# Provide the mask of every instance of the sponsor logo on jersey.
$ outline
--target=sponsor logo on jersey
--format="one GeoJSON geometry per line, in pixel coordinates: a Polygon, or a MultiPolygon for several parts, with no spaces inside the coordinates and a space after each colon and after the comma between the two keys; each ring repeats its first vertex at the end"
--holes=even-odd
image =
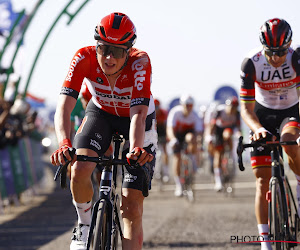
{"type": "Polygon", "coordinates": [[[73,75],[74,70],[76,66],[79,62],[85,58],[86,57],[80,54],[82,53],[77,53],[79,54],[75,56],[72,61],[70,65],[69,71],[67,77],[66,76],[66,81],[69,81],[70,82],[73,75]]]}
{"type": "Polygon", "coordinates": [[[71,89],[67,87],[62,87],[60,94],[63,94],[68,95],[73,92],[73,89],[71,89]]]}
{"type": "Polygon", "coordinates": [[[91,138],[90,145],[94,147],[98,150],[101,150],[101,148],[100,144],[96,141],[92,139],[91,138]]]}
{"type": "Polygon", "coordinates": [[[135,85],[134,85],[139,91],[143,89],[143,83],[145,80],[145,79],[144,75],[146,74],[146,70],[144,70],[144,65],[148,63],[148,59],[145,57],[141,57],[143,58],[137,59],[137,60],[133,62],[132,66],[132,70],[135,71],[136,71],[134,75],[135,85]]]}
{"type": "Polygon", "coordinates": [[[97,76],[96,80],[98,83],[103,84],[103,82],[104,82],[102,78],[98,77],[97,76]]]}
{"type": "Polygon", "coordinates": [[[111,95],[113,94],[109,94],[103,93],[96,91],[97,95],[98,95],[105,98],[113,98],[119,100],[129,100],[131,99],[130,95],[122,96],[120,96],[115,94],[111,95]]]}

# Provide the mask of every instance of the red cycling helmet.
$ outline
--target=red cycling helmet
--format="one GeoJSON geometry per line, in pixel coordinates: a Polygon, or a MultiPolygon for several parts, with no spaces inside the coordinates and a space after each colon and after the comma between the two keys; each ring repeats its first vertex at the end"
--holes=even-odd
{"type": "Polygon", "coordinates": [[[129,48],[133,46],[136,40],[136,29],[133,23],[127,15],[120,13],[115,12],[108,15],[104,17],[96,27],[94,37],[97,40],[101,40],[109,43],[127,46],[129,48]]]}
{"type": "Polygon", "coordinates": [[[268,20],[261,26],[260,31],[260,35],[259,37],[262,44],[270,48],[277,49],[286,45],[291,41],[292,37],[292,31],[290,26],[284,19],[274,18],[275,19],[270,19],[268,20]]]}

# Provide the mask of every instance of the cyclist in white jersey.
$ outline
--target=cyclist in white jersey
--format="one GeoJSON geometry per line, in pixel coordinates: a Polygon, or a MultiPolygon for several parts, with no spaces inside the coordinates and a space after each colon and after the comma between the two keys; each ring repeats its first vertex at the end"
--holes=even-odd
{"type": "Polygon", "coordinates": [[[197,136],[203,132],[203,126],[201,120],[197,114],[193,109],[194,104],[194,100],[191,96],[183,95],[180,99],[180,105],[176,106],[170,110],[167,120],[167,137],[174,154],[173,165],[173,170],[175,185],[176,185],[175,192],[175,196],[182,196],[182,192],[183,192],[179,176],[180,176],[181,156],[181,150],[183,149],[184,143],[186,143],[188,152],[191,156],[193,163],[195,171],[197,167],[196,159],[197,147],[197,136]]]}
{"type": "MultiPolygon", "coordinates": [[[[300,126],[299,119],[299,90],[300,68],[300,48],[291,46],[292,38],[292,31],[290,25],[283,19],[274,18],[266,21],[260,28],[260,40],[263,46],[250,52],[243,62],[241,68],[241,89],[240,93],[241,103],[241,116],[251,130],[251,141],[266,140],[271,134],[282,141],[295,140],[299,139],[300,126]]],[[[271,172],[270,163],[271,165],[270,152],[265,149],[261,151],[261,149],[251,151],[251,160],[253,171],[256,177],[256,190],[255,209],[259,232],[267,241],[268,235],[268,210],[266,198],[271,172]]],[[[285,146],[284,149],[288,156],[288,161],[289,165],[295,174],[298,181],[297,190],[298,201],[300,197],[300,147],[296,146],[285,146]]],[[[262,249],[271,249],[270,243],[265,241],[261,243],[262,249]]]]}

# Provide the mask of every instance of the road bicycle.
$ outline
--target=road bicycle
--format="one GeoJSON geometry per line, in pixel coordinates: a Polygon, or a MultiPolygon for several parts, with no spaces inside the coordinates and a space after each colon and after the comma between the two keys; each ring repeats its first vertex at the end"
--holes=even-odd
{"type": "Polygon", "coordinates": [[[242,154],[245,148],[252,148],[267,147],[271,149],[271,167],[272,175],[269,184],[269,191],[266,197],[268,201],[268,214],[269,234],[269,238],[274,244],[276,249],[289,249],[295,247],[297,244],[297,239],[299,219],[297,211],[297,207],[291,187],[288,178],[285,174],[284,169],[284,165],[281,145],[297,145],[297,141],[287,141],[283,142],[273,141],[263,143],[258,141],[248,144],[243,144],[243,137],[240,137],[237,148],[238,162],[240,170],[244,171],[244,167],[242,158],[242,154]]]}
{"type": "MultiPolygon", "coordinates": [[[[113,158],[99,157],[90,157],[82,155],[77,155],[77,161],[95,162],[96,163],[103,167],[99,191],[99,198],[95,203],[93,207],[92,217],[87,245],[87,250],[104,250],[117,249],[119,238],[123,239],[123,234],[120,219],[120,198],[116,191],[117,183],[117,172],[118,166],[129,166],[126,159],[119,159],[120,148],[121,142],[125,139],[117,134],[113,134],[114,150],[114,154],[113,158]]],[[[56,180],[60,174],[61,178],[61,184],[62,188],[65,188],[64,171],[65,166],[59,166],[54,179],[56,180]]],[[[144,190],[143,193],[148,191],[144,190]]]]}

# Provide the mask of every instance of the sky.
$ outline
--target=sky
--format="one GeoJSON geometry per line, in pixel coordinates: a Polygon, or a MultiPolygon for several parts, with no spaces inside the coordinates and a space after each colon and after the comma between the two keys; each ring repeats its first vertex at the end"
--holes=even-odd
{"type": "MultiPolygon", "coordinates": [[[[79,48],[96,44],[93,37],[95,25],[105,16],[113,12],[122,12],[128,15],[135,24],[137,31],[137,40],[135,47],[146,51],[151,59],[152,69],[152,95],[166,105],[173,99],[184,94],[191,94],[195,99],[197,104],[207,104],[213,101],[215,92],[224,85],[230,85],[239,92],[241,63],[249,51],[256,47],[260,46],[258,35],[260,26],[268,19],[276,17],[283,18],[291,25],[293,32],[293,44],[300,44],[300,1],[258,0],[245,1],[237,0],[212,0],[208,1],[198,0],[153,0],[149,1],[133,0],[112,0],[108,1],[90,0],[68,26],[69,17],[65,15],[59,20],[49,36],[34,69],[29,86],[28,91],[41,98],[45,98],[47,104],[55,106],[64,79],[67,73],[72,57],[79,48]]],[[[69,0],[52,1],[44,0],[27,31],[24,42],[24,51],[22,63],[23,76],[20,85],[20,92],[24,88],[35,57],[42,42],[51,26],[64,7],[68,4],[69,0]]],[[[30,0],[12,0],[14,8],[17,12],[25,8],[30,13],[36,1],[30,0]]],[[[84,0],[74,0],[68,11],[73,14],[84,0]]]]}

